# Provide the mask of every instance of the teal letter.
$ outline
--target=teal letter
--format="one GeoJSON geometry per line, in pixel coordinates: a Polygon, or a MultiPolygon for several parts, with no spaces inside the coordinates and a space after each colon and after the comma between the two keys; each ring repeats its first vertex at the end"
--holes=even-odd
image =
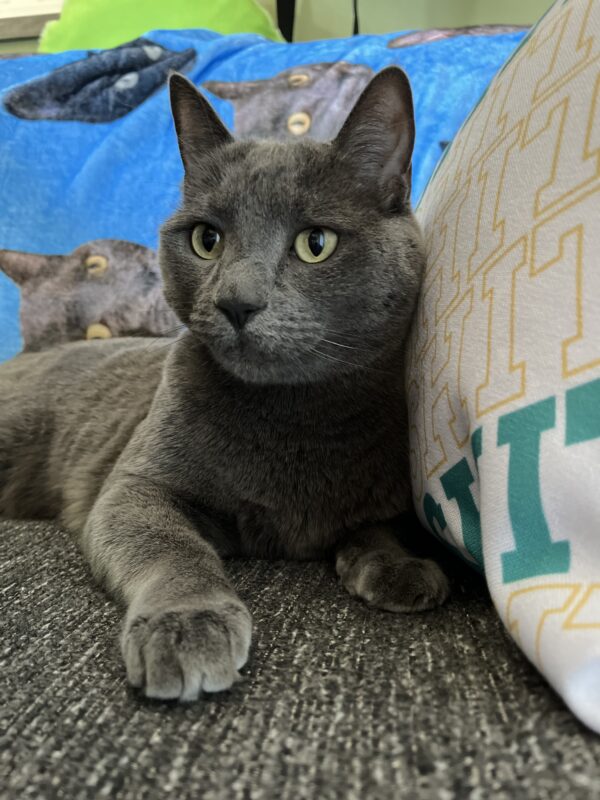
{"type": "Polygon", "coordinates": [[[566,432],[565,441],[566,445],[571,445],[586,441],[600,436],[600,379],[598,379],[566,391],[566,432]]]}
{"type": "Polygon", "coordinates": [[[470,487],[475,480],[467,461],[464,457],[441,477],[441,483],[447,498],[456,500],[460,513],[463,539],[466,549],[480,566],[484,566],[482,549],[480,515],[474,501],[470,487]]]}
{"type": "Polygon", "coordinates": [[[502,554],[503,581],[507,583],[540,575],[569,572],[570,564],[570,548],[568,540],[552,541],[542,506],[539,479],[540,433],[555,426],[555,399],[552,397],[501,417],[498,424],[498,446],[509,444],[508,493],[508,505],[516,549],[502,554]]]}
{"type": "Polygon", "coordinates": [[[434,498],[428,493],[426,493],[423,500],[423,511],[429,526],[433,533],[439,536],[446,527],[446,521],[441,506],[435,502],[434,498]],[[437,529],[435,523],[437,523],[437,529]]]}

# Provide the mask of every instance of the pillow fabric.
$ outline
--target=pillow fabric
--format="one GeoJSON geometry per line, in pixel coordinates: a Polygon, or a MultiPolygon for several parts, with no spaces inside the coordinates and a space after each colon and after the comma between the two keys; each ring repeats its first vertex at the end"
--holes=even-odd
{"type": "Polygon", "coordinates": [[[60,19],[47,23],[42,34],[39,47],[40,52],[51,53],[74,49],[101,48],[110,48],[131,40],[149,30],[161,28],[169,29],[204,28],[224,34],[235,33],[254,33],[276,41],[284,40],[265,9],[253,0],[213,0],[209,3],[195,0],[142,0],[65,0],[60,19]]]}
{"type": "Polygon", "coordinates": [[[411,336],[408,377],[412,471],[415,504],[424,524],[484,572],[497,610],[517,643],[585,724],[600,733],[600,4],[595,0],[561,0],[545,15],[493,81],[440,162],[417,209],[430,256],[411,336]]]}

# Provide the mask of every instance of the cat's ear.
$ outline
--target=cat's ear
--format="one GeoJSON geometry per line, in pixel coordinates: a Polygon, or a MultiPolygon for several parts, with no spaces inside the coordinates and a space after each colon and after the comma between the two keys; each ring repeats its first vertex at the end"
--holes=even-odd
{"type": "Polygon", "coordinates": [[[254,94],[270,82],[264,80],[260,81],[255,81],[228,82],[220,81],[206,81],[201,85],[217,97],[231,101],[243,98],[254,94]]]}
{"type": "Polygon", "coordinates": [[[408,79],[404,72],[396,67],[388,67],[376,75],[363,92],[333,143],[337,156],[350,164],[357,181],[368,191],[375,189],[384,208],[389,210],[400,209],[410,195],[411,175],[411,159],[414,145],[415,131],[412,95],[408,79]]]}
{"type": "Polygon", "coordinates": [[[194,159],[205,154],[211,150],[233,141],[230,134],[208,102],[190,81],[180,74],[174,73],[169,80],[171,107],[178,139],[179,148],[184,166],[187,171],[194,159]]]}
{"type": "Polygon", "coordinates": [[[47,264],[47,257],[40,255],[8,250],[0,250],[0,271],[4,272],[11,280],[17,284],[22,286],[30,279],[41,274],[47,264]]]}

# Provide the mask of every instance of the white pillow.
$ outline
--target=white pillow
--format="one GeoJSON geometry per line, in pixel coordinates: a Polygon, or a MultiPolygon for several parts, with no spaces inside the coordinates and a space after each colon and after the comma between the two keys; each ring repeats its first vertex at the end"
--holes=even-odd
{"type": "Polygon", "coordinates": [[[423,523],[484,570],[498,613],[521,648],[585,723],[600,733],[600,1],[564,0],[555,3],[495,78],[453,142],[428,185],[417,212],[427,242],[429,262],[410,340],[408,386],[414,499],[423,523]]]}

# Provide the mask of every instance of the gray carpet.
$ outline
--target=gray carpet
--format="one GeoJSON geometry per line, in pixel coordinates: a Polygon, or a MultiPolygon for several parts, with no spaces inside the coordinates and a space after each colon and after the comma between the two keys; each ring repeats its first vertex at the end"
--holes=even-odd
{"type": "Polygon", "coordinates": [[[67,536],[49,524],[0,522],[1,664],[0,797],[5,798],[171,798],[202,800],[385,800],[389,798],[564,799],[600,797],[600,739],[582,728],[508,639],[479,580],[457,567],[453,597],[442,610],[415,616],[396,616],[367,609],[343,593],[327,564],[230,563],[230,572],[256,618],[256,640],[244,679],[234,690],[187,707],[142,700],[126,686],[116,643],[119,613],[91,583],[84,563],[67,536]]]}

